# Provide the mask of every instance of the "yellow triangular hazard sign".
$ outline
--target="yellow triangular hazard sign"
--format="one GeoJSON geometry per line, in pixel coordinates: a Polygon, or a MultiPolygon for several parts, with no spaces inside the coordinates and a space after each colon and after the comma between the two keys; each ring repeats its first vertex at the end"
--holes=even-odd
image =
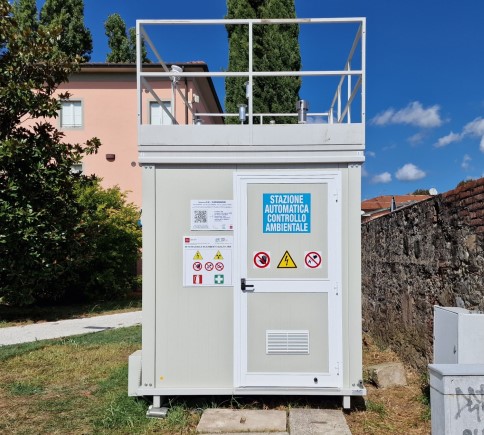
{"type": "Polygon", "coordinates": [[[288,251],[286,250],[284,254],[277,267],[278,268],[297,268],[297,267],[294,261],[288,251]]]}
{"type": "Polygon", "coordinates": [[[224,259],[220,251],[218,250],[215,256],[214,255],[214,260],[222,260],[224,259]]]}
{"type": "Polygon", "coordinates": [[[200,252],[200,251],[197,250],[196,254],[194,255],[193,260],[203,260],[203,258],[200,252]]]}

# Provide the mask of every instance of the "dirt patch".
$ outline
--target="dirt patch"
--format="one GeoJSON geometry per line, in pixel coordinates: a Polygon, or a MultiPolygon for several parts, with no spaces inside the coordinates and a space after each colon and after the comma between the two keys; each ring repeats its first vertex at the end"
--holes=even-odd
{"type": "MultiPolygon", "coordinates": [[[[403,433],[407,435],[427,435],[431,432],[430,413],[427,394],[425,394],[426,378],[407,366],[406,371],[408,385],[404,387],[399,387],[384,389],[379,389],[365,381],[367,393],[365,410],[355,410],[345,414],[348,424],[353,435],[367,434],[372,435],[383,435],[403,433]]],[[[363,342],[363,362],[364,368],[378,363],[399,361],[398,355],[387,349],[380,349],[369,336],[365,336],[363,342]]]]}

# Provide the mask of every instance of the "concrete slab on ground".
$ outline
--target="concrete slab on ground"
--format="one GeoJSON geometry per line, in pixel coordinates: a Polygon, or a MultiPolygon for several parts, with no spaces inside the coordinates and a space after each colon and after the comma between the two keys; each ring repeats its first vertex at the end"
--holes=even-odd
{"type": "Polygon", "coordinates": [[[286,412],[275,410],[243,410],[221,409],[208,409],[204,411],[197,427],[197,433],[203,434],[248,433],[273,433],[275,432],[286,433],[286,412]]]}
{"type": "Polygon", "coordinates": [[[85,318],[64,320],[53,322],[46,322],[14,327],[0,328],[0,346],[9,345],[70,336],[96,332],[123,327],[133,326],[141,323],[141,311],[97,316],[85,318]]]}
{"type": "Polygon", "coordinates": [[[301,408],[302,409],[290,409],[289,414],[289,432],[287,432],[287,415],[285,411],[269,410],[246,410],[212,409],[205,410],[197,427],[197,433],[208,435],[245,435],[249,433],[255,435],[352,435],[341,410],[325,410],[301,408]]]}
{"type": "Polygon", "coordinates": [[[328,435],[351,435],[350,431],[345,418],[341,410],[315,409],[307,409],[291,409],[289,413],[289,433],[292,435],[317,435],[321,434],[328,435]]]}

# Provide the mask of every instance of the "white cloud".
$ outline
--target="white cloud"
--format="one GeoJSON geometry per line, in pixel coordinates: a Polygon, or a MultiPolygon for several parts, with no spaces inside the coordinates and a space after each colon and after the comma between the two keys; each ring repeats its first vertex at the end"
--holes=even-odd
{"type": "Polygon", "coordinates": [[[479,117],[465,125],[465,126],[463,130],[463,134],[467,134],[475,136],[484,136],[484,119],[480,117],[479,117]]]}
{"type": "Polygon", "coordinates": [[[392,123],[392,119],[395,113],[394,109],[387,109],[387,110],[375,116],[371,121],[372,124],[381,125],[385,125],[391,123],[392,123]]]}
{"type": "Polygon", "coordinates": [[[307,117],[307,123],[310,124],[328,124],[327,119],[326,119],[321,116],[311,116],[307,117]]]}
{"type": "Polygon", "coordinates": [[[481,139],[480,144],[480,151],[484,153],[484,119],[480,117],[474,120],[466,125],[463,130],[463,135],[469,135],[482,138],[481,139]]]}
{"type": "Polygon", "coordinates": [[[452,132],[443,137],[439,138],[437,142],[433,145],[438,148],[443,147],[451,143],[456,142],[461,140],[463,136],[462,134],[457,134],[451,131],[452,132]]]}
{"type": "Polygon", "coordinates": [[[409,142],[413,145],[418,145],[416,144],[422,143],[425,137],[426,136],[424,132],[421,132],[417,133],[408,138],[408,142],[409,142]]]}
{"type": "Polygon", "coordinates": [[[393,145],[386,146],[382,148],[382,151],[389,151],[397,148],[397,145],[395,144],[391,144],[393,145]]]}
{"type": "Polygon", "coordinates": [[[451,133],[439,139],[434,145],[436,147],[442,147],[454,142],[461,141],[465,136],[469,136],[476,137],[480,138],[480,151],[484,153],[484,118],[479,117],[465,125],[461,133],[451,133]]]}
{"type": "Polygon", "coordinates": [[[362,174],[361,172],[362,177],[368,177],[369,175],[369,174],[365,167],[363,165],[362,170],[362,174]]]}
{"type": "Polygon", "coordinates": [[[371,182],[374,184],[383,184],[388,183],[392,181],[392,177],[390,173],[389,172],[385,172],[380,174],[379,174],[372,177],[371,182]]]}
{"type": "Polygon", "coordinates": [[[395,109],[391,108],[375,116],[370,122],[377,125],[398,124],[405,124],[425,128],[440,127],[443,122],[439,114],[440,106],[436,105],[424,108],[420,102],[414,101],[404,108],[397,111],[395,109]]]}
{"type": "Polygon", "coordinates": [[[467,170],[469,169],[470,165],[470,163],[472,159],[468,154],[465,154],[462,161],[461,166],[462,169],[467,170]]]}
{"type": "Polygon", "coordinates": [[[421,179],[425,177],[426,173],[415,165],[411,163],[407,163],[401,168],[397,171],[395,175],[398,180],[403,181],[412,181],[421,179]]]}
{"type": "Polygon", "coordinates": [[[368,155],[370,157],[376,157],[376,153],[372,151],[366,151],[366,155],[368,155]]]}

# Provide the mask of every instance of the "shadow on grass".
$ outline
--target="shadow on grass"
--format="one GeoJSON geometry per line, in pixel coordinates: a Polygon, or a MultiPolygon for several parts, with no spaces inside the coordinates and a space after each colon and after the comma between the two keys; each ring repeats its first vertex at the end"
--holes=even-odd
{"type": "Polygon", "coordinates": [[[17,307],[4,305],[0,304],[0,316],[1,322],[8,326],[14,326],[9,324],[32,322],[55,321],[74,318],[83,317],[121,310],[132,309],[141,309],[141,293],[131,293],[127,298],[105,301],[100,301],[73,305],[53,304],[38,304],[30,306],[17,307]]]}
{"type": "Polygon", "coordinates": [[[180,396],[167,398],[162,406],[166,406],[170,408],[182,405],[189,409],[202,411],[208,408],[245,409],[268,410],[266,409],[279,410],[286,410],[292,408],[336,409],[341,409],[342,401],[341,397],[335,396],[288,396],[284,395],[278,396],[247,396],[180,396]]]}

